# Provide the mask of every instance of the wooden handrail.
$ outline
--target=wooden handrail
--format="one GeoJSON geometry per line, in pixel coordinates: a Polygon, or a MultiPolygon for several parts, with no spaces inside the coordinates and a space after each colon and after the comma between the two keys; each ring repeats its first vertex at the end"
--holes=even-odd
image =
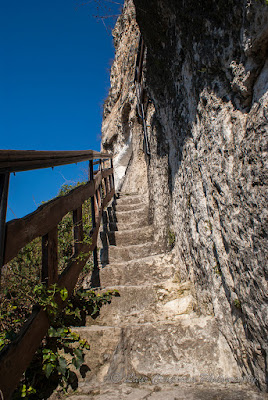
{"type": "Polygon", "coordinates": [[[6,243],[4,255],[4,264],[5,264],[12,260],[17,254],[20,249],[37,237],[42,236],[49,232],[53,227],[59,223],[64,216],[69,212],[75,210],[86,200],[94,196],[97,187],[101,184],[101,180],[113,173],[112,168],[101,172],[99,171],[93,180],[74,189],[66,195],[61,197],[58,197],[41,206],[35,211],[22,218],[13,220],[6,224],[6,243]]]}
{"type": "MultiPolygon", "coordinates": [[[[100,169],[94,177],[93,162],[96,153],[99,160],[112,158],[111,155],[91,151],[87,151],[87,159],[90,159],[90,181],[74,189],[67,194],[46,203],[40,207],[34,212],[22,218],[13,220],[5,224],[5,246],[3,258],[5,264],[12,260],[17,254],[20,249],[37,237],[42,236],[42,279],[48,284],[55,283],[67,289],[70,296],[78,280],[80,274],[88,258],[82,257],[77,257],[80,253],[87,254],[93,251],[95,260],[97,245],[97,239],[103,210],[115,195],[112,160],[110,162],[112,167],[104,169],[103,162],[98,162],[100,169]],[[57,233],[57,225],[68,212],[73,212],[74,236],[77,240],[74,246],[74,253],[66,267],[58,278],[57,233]],[[91,243],[79,243],[83,237],[82,214],[82,205],[88,198],[92,198],[92,229],[90,233],[91,243]]],[[[30,316],[13,342],[5,347],[0,353],[0,392],[5,400],[10,399],[14,390],[18,384],[21,377],[31,361],[43,338],[46,334],[50,324],[46,311],[36,311],[30,316]]],[[[25,163],[23,167],[28,169],[33,162],[26,157],[25,160],[19,159],[19,152],[24,157],[27,152],[8,151],[10,156],[17,154],[17,158],[7,160],[7,155],[3,157],[3,151],[0,151],[0,169],[5,164],[4,175],[19,167],[19,162],[25,163]]],[[[49,159],[48,153],[61,153],[63,157],[59,160],[62,166],[71,155],[65,153],[75,153],[76,160],[81,160],[81,152],[28,152],[33,154],[35,168],[39,168],[47,162],[44,158],[48,157],[48,164],[56,161],[49,159]],[[37,153],[42,153],[45,157],[38,159],[37,153]]],[[[59,301],[59,306],[63,307],[63,303],[59,301]]]]}
{"type": "Polygon", "coordinates": [[[0,150],[0,173],[11,172],[18,172],[36,169],[47,168],[90,160],[97,159],[105,159],[112,158],[111,154],[93,151],[94,150],[74,151],[45,151],[23,150],[0,150]]]}

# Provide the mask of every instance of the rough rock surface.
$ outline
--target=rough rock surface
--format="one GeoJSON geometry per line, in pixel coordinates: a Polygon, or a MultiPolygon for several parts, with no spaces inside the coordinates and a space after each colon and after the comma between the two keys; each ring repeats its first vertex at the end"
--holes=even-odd
{"type": "Polygon", "coordinates": [[[136,91],[134,82],[136,57],[140,35],[137,23],[135,19],[135,8],[132,2],[129,2],[128,6],[119,18],[114,29],[113,34],[116,53],[114,62],[111,68],[111,77],[110,75],[111,86],[108,97],[104,105],[102,131],[102,149],[112,151],[114,155],[115,179],[116,191],[120,190],[123,192],[125,187],[128,193],[135,192],[147,192],[147,169],[143,153],[142,134],[142,128],[141,124],[137,124],[136,105],[137,101],[136,96],[136,91]],[[124,179],[127,170],[130,172],[131,180],[124,179]]]}
{"type": "Polygon", "coordinates": [[[259,387],[267,391],[267,330],[268,324],[267,291],[267,138],[268,96],[268,8],[263,0],[198,0],[194,1],[156,0],[134,0],[138,23],[147,48],[143,74],[150,100],[147,112],[147,122],[151,155],[147,160],[142,153],[142,126],[136,114],[136,100],[133,80],[139,32],[132,1],[128,1],[115,29],[116,56],[111,75],[111,91],[104,110],[103,147],[114,151],[118,187],[131,191],[146,191],[148,185],[150,204],[150,221],[154,222],[156,239],[164,244],[170,230],[174,230],[176,237],[175,249],[180,260],[180,275],[193,282],[196,306],[201,314],[215,316],[222,335],[226,338],[242,374],[247,377],[254,376],[259,387]]]}

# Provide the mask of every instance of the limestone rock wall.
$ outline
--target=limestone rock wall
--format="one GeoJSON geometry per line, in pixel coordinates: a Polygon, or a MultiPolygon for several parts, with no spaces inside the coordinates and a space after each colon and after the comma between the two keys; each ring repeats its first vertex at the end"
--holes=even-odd
{"type": "Polygon", "coordinates": [[[143,150],[143,145],[142,126],[137,117],[136,104],[137,104],[135,84],[134,83],[136,58],[140,35],[137,23],[135,17],[135,9],[132,0],[128,0],[125,5],[122,15],[118,19],[113,34],[116,53],[114,62],[111,68],[111,73],[110,77],[111,85],[108,97],[105,102],[103,113],[102,136],[102,149],[113,152],[114,156],[115,180],[116,190],[126,191],[130,193],[137,192],[142,193],[147,191],[147,170],[143,150]],[[125,175],[128,170],[128,174],[129,180],[125,175]]]}
{"type": "MultiPolygon", "coordinates": [[[[188,274],[194,282],[200,312],[215,314],[222,332],[227,339],[240,367],[246,375],[253,375],[262,389],[267,389],[267,334],[268,322],[267,299],[267,158],[268,76],[268,8],[264,1],[218,0],[187,1],[163,0],[134,0],[137,13],[137,20],[147,46],[146,77],[149,94],[155,108],[155,118],[160,126],[151,136],[151,142],[157,150],[151,157],[168,159],[168,179],[169,195],[163,190],[152,196],[163,197],[163,204],[169,197],[171,210],[170,218],[176,234],[176,247],[184,266],[183,274],[188,274]]],[[[153,185],[167,184],[159,174],[154,174],[153,181],[149,181],[149,190],[154,192],[153,185]]]]}
{"type": "Polygon", "coordinates": [[[176,235],[175,247],[181,262],[181,276],[190,278],[195,285],[196,299],[200,313],[215,315],[220,330],[226,338],[238,364],[245,376],[253,376],[259,386],[265,390],[268,384],[267,377],[268,352],[267,343],[268,320],[267,301],[267,185],[268,49],[268,7],[263,0],[188,0],[132,0],[126,0],[124,10],[115,27],[116,58],[111,73],[111,90],[104,109],[103,148],[114,151],[117,187],[129,192],[146,191],[148,186],[152,221],[159,240],[166,244],[169,232],[173,230],[176,235]],[[147,48],[143,72],[150,101],[147,112],[147,123],[151,156],[146,159],[142,151],[142,126],[137,117],[135,87],[133,83],[139,27],[147,48]]]}

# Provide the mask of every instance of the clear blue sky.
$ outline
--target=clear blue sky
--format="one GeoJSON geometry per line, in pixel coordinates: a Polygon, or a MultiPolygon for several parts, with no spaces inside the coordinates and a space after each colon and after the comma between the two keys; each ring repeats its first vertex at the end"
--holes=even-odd
{"type": "MultiPolygon", "coordinates": [[[[0,149],[63,150],[100,149],[100,141],[102,110],[102,104],[109,91],[109,70],[114,54],[112,38],[107,32],[104,22],[109,30],[112,21],[94,18],[94,15],[119,14],[118,5],[106,0],[103,9],[97,9],[96,1],[86,1],[84,6],[80,0],[16,0],[1,2],[0,27],[0,149]]],[[[20,217],[34,210],[40,202],[55,196],[62,184],[85,179],[87,166],[83,163],[76,166],[57,167],[53,171],[49,169],[18,173],[11,177],[7,220],[15,217],[20,217]]]]}

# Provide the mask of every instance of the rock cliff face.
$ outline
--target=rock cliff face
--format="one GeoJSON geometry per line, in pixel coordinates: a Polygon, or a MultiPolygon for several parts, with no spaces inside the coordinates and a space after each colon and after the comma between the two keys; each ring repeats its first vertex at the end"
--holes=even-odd
{"type": "Polygon", "coordinates": [[[134,82],[136,57],[138,48],[140,34],[137,23],[135,19],[135,9],[133,3],[129,2],[128,6],[124,8],[124,13],[120,16],[113,32],[116,53],[114,62],[111,69],[111,86],[109,94],[104,106],[102,133],[102,147],[106,150],[112,151],[114,155],[115,177],[115,182],[117,190],[123,191],[126,186],[128,192],[137,191],[141,193],[147,191],[147,169],[143,153],[142,136],[142,126],[137,122],[136,109],[137,100],[134,82]],[[126,177],[126,170],[128,170],[128,174],[126,177]]]}
{"type": "Polygon", "coordinates": [[[242,372],[247,376],[253,376],[260,387],[267,391],[268,346],[267,341],[268,316],[267,293],[267,189],[268,45],[268,7],[263,1],[219,0],[186,1],[180,0],[133,0],[128,0],[114,30],[116,55],[111,74],[111,90],[104,109],[103,148],[114,151],[117,188],[130,192],[149,192],[151,215],[158,240],[166,244],[169,231],[174,231],[176,236],[175,248],[181,261],[180,275],[194,282],[196,299],[200,313],[215,315],[219,328],[226,339],[242,372]],[[150,150],[150,157],[143,154],[143,127],[136,110],[137,101],[134,81],[135,67],[140,31],[146,46],[143,74],[148,99],[146,117],[150,150]]]}

